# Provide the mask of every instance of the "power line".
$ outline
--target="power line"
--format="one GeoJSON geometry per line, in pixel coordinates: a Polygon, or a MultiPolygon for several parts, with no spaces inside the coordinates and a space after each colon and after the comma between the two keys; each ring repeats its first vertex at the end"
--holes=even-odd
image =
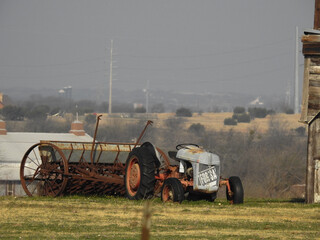
{"type": "MultiPolygon", "coordinates": [[[[261,84],[261,80],[264,80],[266,75],[269,75],[274,73],[288,71],[292,66],[289,64],[287,65],[275,68],[248,74],[238,75],[240,74],[233,76],[235,77],[214,77],[214,76],[210,79],[203,80],[199,79],[195,80],[193,79],[179,78],[175,78],[175,80],[171,83],[180,84],[197,85],[205,83],[206,84],[224,82],[228,83],[226,82],[232,83],[245,79],[247,83],[248,82],[252,82],[250,83],[251,85],[253,81],[257,84],[261,84]],[[258,78],[252,78],[255,77],[258,76],[258,78]]],[[[154,78],[150,78],[150,80],[153,81],[153,86],[157,86],[158,84],[163,85],[161,80],[165,79],[163,78],[158,78],[158,81],[154,81],[152,80],[156,80],[154,78]]],[[[133,82],[133,86],[137,86],[137,82],[133,82]]],[[[129,83],[125,84],[128,88],[129,84],[129,83]]],[[[140,83],[142,84],[141,80],[140,83]]]]}
{"type": "Polygon", "coordinates": [[[92,58],[94,59],[89,59],[77,61],[68,62],[64,63],[46,64],[14,64],[0,65],[0,67],[12,67],[27,68],[31,68],[46,67],[61,66],[65,66],[79,64],[85,63],[92,62],[100,60],[105,60],[105,58],[92,58]]]}
{"type": "Polygon", "coordinates": [[[168,71],[172,70],[172,71],[191,70],[197,70],[212,69],[219,68],[236,65],[250,63],[254,63],[271,59],[278,57],[284,56],[292,54],[291,52],[283,52],[283,53],[271,56],[260,58],[243,61],[230,63],[217,65],[213,66],[194,67],[190,67],[170,68],[149,68],[141,67],[143,68],[137,67],[121,67],[121,69],[130,70],[137,70],[156,71],[168,71]]]}
{"type": "Polygon", "coordinates": [[[50,77],[59,78],[67,77],[78,76],[87,75],[97,73],[101,73],[101,72],[105,73],[106,70],[104,69],[102,70],[93,71],[89,72],[77,73],[63,74],[57,75],[53,75],[47,74],[49,75],[35,76],[26,76],[26,74],[21,75],[12,75],[0,74],[1,77],[14,78],[20,78],[24,79],[28,78],[37,79],[50,77]]]}
{"type": "MultiPolygon", "coordinates": [[[[287,65],[287,66],[275,68],[273,69],[269,69],[265,71],[258,72],[250,74],[242,75],[238,75],[232,78],[224,78],[217,80],[220,81],[237,81],[238,79],[251,78],[251,77],[265,75],[280,71],[287,69],[290,67],[291,67],[291,65],[287,65]]],[[[212,82],[212,80],[200,80],[196,82],[199,83],[205,83],[212,82]]],[[[258,79],[253,79],[256,80],[258,79]]]]}
{"type": "Polygon", "coordinates": [[[260,48],[264,48],[268,46],[272,46],[277,44],[288,43],[288,41],[293,40],[292,38],[288,38],[288,39],[278,41],[265,44],[262,44],[241,49],[229,51],[224,51],[220,52],[203,54],[192,55],[188,55],[168,56],[159,56],[147,55],[143,55],[123,54],[118,54],[118,56],[132,57],[135,58],[163,58],[167,59],[172,58],[189,58],[206,57],[224,55],[238,53],[254,49],[260,48]]]}

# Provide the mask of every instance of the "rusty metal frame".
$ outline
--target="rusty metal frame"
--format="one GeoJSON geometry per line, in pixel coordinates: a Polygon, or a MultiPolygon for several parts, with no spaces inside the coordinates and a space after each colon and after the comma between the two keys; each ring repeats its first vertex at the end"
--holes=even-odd
{"type": "MultiPolygon", "coordinates": [[[[63,164],[67,166],[64,175],[65,180],[61,189],[55,196],[66,194],[124,194],[124,188],[125,162],[121,162],[120,157],[120,153],[124,152],[129,154],[132,149],[139,146],[139,144],[148,126],[152,124],[152,121],[148,121],[135,143],[119,143],[97,142],[96,139],[101,114],[97,118],[94,136],[92,142],[52,141],[41,141],[38,144],[31,147],[25,154],[24,161],[31,157],[28,155],[34,153],[35,146],[39,148],[42,146],[46,146],[53,149],[63,156],[63,164]],[[115,154],[115,157],[110,159],[105,159],[107,162],[101,162],[101,159],[103,152],[111,152],[115,154]],[[90,150],[90,160],[85,158],[85,154],[90,150]],[[76,156],[78,152],[81,156],[76,156]],[[67,158],[64,157],[66,154],[67,158]]],[[[22,184],[25,190],[27,189],[26,184],[24,170],[25,166],[21,165],[21,174],[22,184]]],[[[45,169],[45,164],[39,164],[39,169],[44,172],[49,171],[45,169]]],[[[33,193],[27,192],[30,197],[33,193]]],[[[53,171],[51,174],[55,174],[53,171]]]]}

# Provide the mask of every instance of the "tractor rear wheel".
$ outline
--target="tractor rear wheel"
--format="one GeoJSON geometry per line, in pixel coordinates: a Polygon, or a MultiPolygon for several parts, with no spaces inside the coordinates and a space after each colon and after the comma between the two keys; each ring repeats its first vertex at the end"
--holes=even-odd
{"type": "Polygon", "coordinates": [[[239,204],[243,203],[244,196],[244,192],[243,188],[242,183],[239,177],[235,176],[233,176],[229,178],[230,189],[232,193],[231,192],[231,196],[228,191],[228,188],[226,188],[226,192],[227,200],[234,204],[239,204]]]}
{"type": "Polygon", "coordinates": [[[184,199],[184,190],[182,185],[180,181],[176,178],[169,178],[164,181],[164,182],[161,193],[161,200],[164,202],[177,202],[181,203],[184,199]]]}
{"type": "Polygon", "coordinates": [[[125,189],[127,197],[132,200],[135,200],[152,197],[153,195],[155,184],[155,159],[147,148],[143,147],[138,147],[133,149],[130,153],[126,162],[125,177],[125,189]]]}

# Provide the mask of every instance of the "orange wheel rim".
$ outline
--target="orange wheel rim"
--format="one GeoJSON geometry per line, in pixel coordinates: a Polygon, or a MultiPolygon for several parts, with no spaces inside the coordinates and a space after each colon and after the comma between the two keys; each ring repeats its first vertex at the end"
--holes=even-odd
{"type": "Polygon", "coordinates": [[[141,177],[140,171],[140,167],[137,159],[133,157],[134,158],[130,159],[127,171],[126,184],[128,192],[131,196],[134,196],[137,192],[140,185],[141,177]]]}

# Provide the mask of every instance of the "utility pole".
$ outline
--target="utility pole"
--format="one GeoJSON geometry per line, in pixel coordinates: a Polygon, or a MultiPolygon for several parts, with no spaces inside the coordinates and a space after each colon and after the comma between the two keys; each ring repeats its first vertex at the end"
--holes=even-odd
{"type": "Polygon", "coordinates": [[[298,73],[299,65],[298,59],[299,53],[299,49],[298,51],[299,45],[298,26],[296,26],[296,35],[295,56],[295,82],[294,89],[295,87],[294,95],[295,99],[294,100],[294,112],[295,114],[299,113],[299,94],[298,90],[299,86],[299,71],[298,73]]]}
{"type": "Polygon", "coordinates": [[[150,112],[149,111],[148,108],[149,110],[149,78],[147,81],[147,85],[145,90],[146,96],[146,113],[150,112]]]}
{"type": "Polygon", "coordinates": [[[111,40],[110,57],[110,68],[109,85],[109,106],[108,113],[111,114],[112,112],[112,71],[113,65],[112,67],[113,61],[113,40],[111,40]]]}

